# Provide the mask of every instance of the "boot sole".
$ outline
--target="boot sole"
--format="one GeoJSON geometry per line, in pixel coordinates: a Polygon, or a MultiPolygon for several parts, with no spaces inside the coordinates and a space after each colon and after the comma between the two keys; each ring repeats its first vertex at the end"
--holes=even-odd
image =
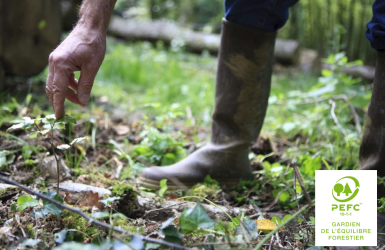
{"type": "MultiPolygon", "coordinates": [[[[158,181],[146,178],[140,176],[138,182],[139,185],[147,188],[154,189],[161,189],[160,184],[159,186],[160,181],[158,181]]],[[[186,183],[184,182],[179,185],[175,184],[175,183],[168,180],[167,185],[168,190],[175,190],[179,189],[186,190],[192,187],[197,184],[196,182],[190,183],[186,183]]],[[[239,183],[240,179],[235,179],[237,180],[227,180],[219,181],[221,187],[231,188],[235,186],[239,183]]]]}

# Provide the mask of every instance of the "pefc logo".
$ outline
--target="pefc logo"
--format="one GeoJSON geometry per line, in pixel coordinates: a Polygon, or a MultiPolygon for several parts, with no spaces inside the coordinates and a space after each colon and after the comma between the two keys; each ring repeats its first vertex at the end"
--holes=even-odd
{"type": "Polygon", "coordinates": [[[332,193],[334,199],[339,202],[347,202],[351,200],[358,194],[360,186],[359,182],[355,177],[349,176],[345,176],[337,181],[333,188],[332,193]],[[353,187],[354,191],[353,193],[351,186],[348,184],[354,184],[350,181],[353,181],[355,186],[354,189],[353,187]]]}

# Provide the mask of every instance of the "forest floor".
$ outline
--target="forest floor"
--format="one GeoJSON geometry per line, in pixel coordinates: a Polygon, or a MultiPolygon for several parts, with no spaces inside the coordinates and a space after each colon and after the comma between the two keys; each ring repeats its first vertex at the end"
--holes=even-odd
{"type": "MultiPolygon", "coordinates": [[[[253,179],[241,181],[235,188],[220,187],[216,181],[209,178],[189,189],[169,190],[163,181],[161,190],[152,190],[141,187],[137,180],[143,168],[155,165],[168,165],[178,161],[204,145],[210,138],[210,117],[213,102],[216,59],[206,55],[195,55],[164,49],[160,43],[154,47],[146,43],[124,46],[109,39],[109,50],[94,85],[92,101],[84,108],[67,103],[67,117],[64,121],[50,118],[52,111],[43,90],[46,71],[39,76],[31,79],[9,78],[1,95],[0,112],[0,175],[46,195],[70,208],[79,207],[82,214],[125,231],[113,231],[102,225],[94,225],[81,215],[53,205],[18,187],[4,185],[0,181],[0,248],[24,249],[29,248],[48,249],[156,249],[167,241],[185,248],[212,249],[322,249],[314,246],[314,187],[315,169],[356,169],[358,150],[365,113],[370,96],[370,86],[355,79],[350,78],[339,71],[347,64],[342,54],[331,55],[328,59],[335,67],[330,71],[323,71],[319,78],[289,69],[282,69],[274,75],[268,111],[262,133],[250,149],[249,157],[253,170],[253,179]],[[57,163],[60,162],[60,194],[56,194],[57,163]],[[20,123],[25,126],[6,131],[12,126],[20,123]],[[55,123],[54,130],[44,131],[55,123]],[[77,143],[70,143],[77,138],[83,138],[77,143]],[[21,117],[36,119],[32,122],[21,117]],[[64,157],[59,161],[54,157],[64,157]]],[[[166,248],[176,247],[169,244],[166,248]]]]}

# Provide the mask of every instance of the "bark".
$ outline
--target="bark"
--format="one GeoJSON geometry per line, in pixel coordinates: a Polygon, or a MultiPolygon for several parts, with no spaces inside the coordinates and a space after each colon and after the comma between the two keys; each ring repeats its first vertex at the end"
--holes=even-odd
{"type": "Polygon", "coordinates": [[[47,65],[49,53],[57,46],[60,41],[61,30],[60,9],[60,4],[59,0],[43,0],[39,1],[21,0],[16,1],[0,0],[0,61],[3,67],[5,74],[27,77],[35,75],[41,72],[47,65]]]}
{"type": "MultiPolygon", "coordinates": [[[[195,32],[185,28],[182,28],[172,22],[160,21],[149,22],[129,20],[117,17],[113,17],[110,24],[109,29],[109,34],[128,40],[143,40],[152,42],[163,41],[165,44],[172,45],[176,43],[183,44],[188,51],[199,53],[205,50],[217,55],[220,43],[220,35],[214,34],[210,34],[199,32],[195,32]]],[[[287,40],[277,39],[275,46],[275,52],[274,57],[277,62],[287,65],[295,65],[299,62],[300,46],[298,42],[294,40],[287,40]]]]}

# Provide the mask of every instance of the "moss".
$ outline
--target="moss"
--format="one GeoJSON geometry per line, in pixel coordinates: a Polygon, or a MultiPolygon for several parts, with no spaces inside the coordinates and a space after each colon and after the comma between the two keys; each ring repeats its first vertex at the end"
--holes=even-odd
{"type": "Polygon", "coordinates": [[[116,207],[117,211],[118,211],[129,217],[135,217],[138,215],[132,214],[136,211],[137,205],[136,207],[137,201],[137,194],[134,190],[132,186],[128,184],[119,184],[112,187],[112,195],[121,197],[119,198],[121,199],[117,202],[116,207]]]}
{"type": "Polygon", "coordinates": [[[17,187],[10,187],[0,190],[0,197],[1,197],[17,190],[19,188],[17,187]]]}
{"type": "Polygon", "coordinates": [[[27,232],[30,238],[35,238],[35,234],[36,234],[35,230],[33,228],[34,224],[33,226],[33,223],[29,223],[31,224],[28,224],[26,228],[27,230],[27,232]]]}
{"type": "Polygon", "coordinates": [[[144,234],[145,232],[145,228],[143,227],[139,227],[135,225],[130,225],[128,220],[123,218],[119,218],[114,220],[114,226],[116,227],[120,227],[125,230],[133,233],[140,234],[144,234]]]}
{"type": "Polygon", "coordinates": [[[87,170],[88,172],[87,168],[75,168],[77,169],[73,169],[74,173],[74,174],[76,177],[82,175],[87,174],[87,170]]]}
{"type": "Polygon", "coordinates": [[[120,184],[120,183],[118,184],[114,186],[113,185],[112,191],[111,191],[114,196],[120,196],[120,197],[127,193],[129,193],[133,191],[133,187],[131,185],[127,184],[120,184]]]}
{"type": "Polygon", "coordinates": [[[30,159],[26,159],[28,160],[25,160],[24,165],[27,167],[32,169],[37,167],[38,163],[34,160],[30,159]]]}
{"type": "Polygon", "coordinates": [[[101,231],[99,230],[93,226],[88,226],[88,221],[79,215],[73,212],[71,212],[67,210],[63,210],[62,215],[63,221],[63,225],[69,229],[75,229],[78,231],[74,232],[73,231],[72,240],[82,242],[88,238],[88,236],[99,233],[101,231]]]}

